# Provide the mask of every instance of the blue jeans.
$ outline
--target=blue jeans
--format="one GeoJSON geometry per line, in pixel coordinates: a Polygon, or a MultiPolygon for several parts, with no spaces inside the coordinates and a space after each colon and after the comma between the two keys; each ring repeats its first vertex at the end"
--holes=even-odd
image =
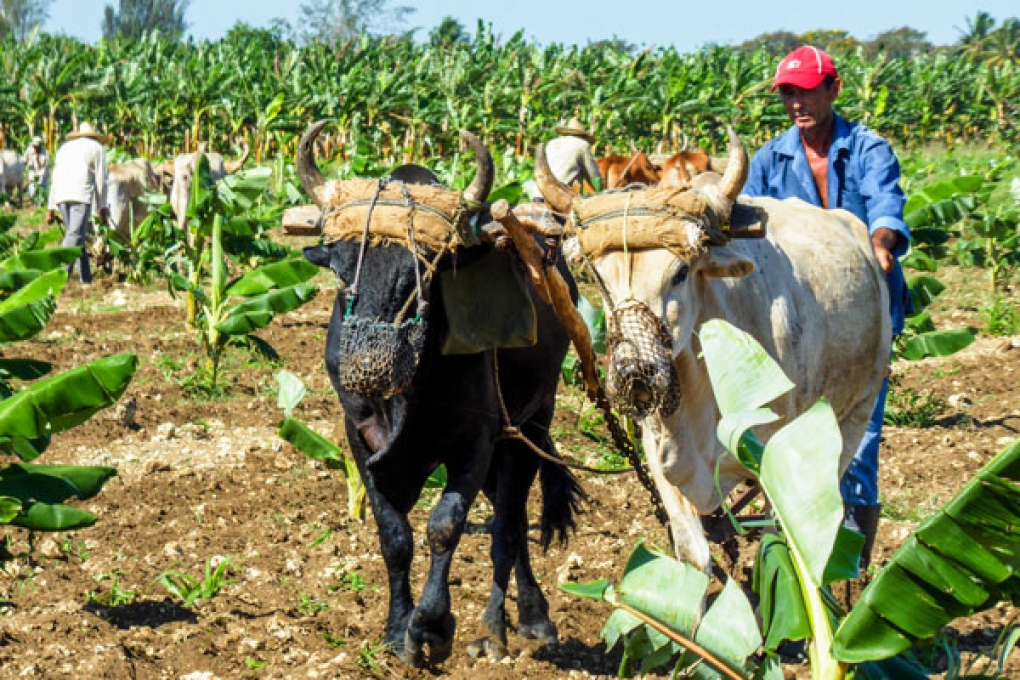
{"type": "Polygon", "coordinates": [[[879,452],[886,400],[889,386],[889,379],[887,376],[884,380],[864,436],[849,466],[842,477],[840,487],[844,503],[849,505],[874,506],[879,504],[878,480],[879,452]]]}

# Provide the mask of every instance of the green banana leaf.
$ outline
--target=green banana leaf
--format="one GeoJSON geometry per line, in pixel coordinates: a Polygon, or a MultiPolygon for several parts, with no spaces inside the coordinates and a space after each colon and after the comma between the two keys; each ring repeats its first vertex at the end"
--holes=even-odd
{"type": "Polygon", "coordinates": [[[22,287],[0,303],[0,342],[14,342],[30,338],[43,329],[56,310],[56,298],[67,281],[67,272],[62,269],[57,269],[31,279],[22,287]]]}
{"type": "Polygon", "coordinates": [[[66,531],[84,528],[95,524],[97,517],[90,512],[69,506],[37,502],[25,509],[9,523],[12,525],[35,531],[66,531]]]}
{"type": "MultiPolygon", "coordinates": [[[[565,583],[559,588],[576,596],[605,601],[618,607],[606,622],[601,634],[609,650],[622,640],[627,658],[640,661],[642,670],[650,669],[668,661],[676,654],[684,651],[680,645],[660,631],[646,625],[628,610],[639,612],[700,645],[731,668],[748,675],[752,667],[748,659],[760,646],[762,641],[752,608],[738,584],[730,580],[698,622],[709,581],[705,574],[692,566],[651,550],[640,542],[631,554],[618,587],[614,587],[604,579],[589,584],[565,583]]],[[[680,661],[679,667],[691,668],[695,678],[720,678],[720,674],[702,662],[688,651],[680,661]]]]}
{"type": "Polygon", "coordinates": [[[906,283],[913,302],[915,314],[922,311],[940,294],[945,290],[945,285],[935,278],[931,276],[918,276],[912,278],[906,283]]]}
{"type": "Polygon", "coordinates": [[[218,331],[227,335],[245,335],[268,325],[276,315],[288,312],[296,309],[314,297],[318,290],[317,286],[310,284],[299,284],[278,290],[274,290],[247,299],[231,308],[226,318],[215,326],[218,331]]]}
{"type": "Polygon", "coordinates": [[[922,333],[909,338],[904,342],[898,356],[910,361],[916,361],[928,357],[938,357],[951,355],[970,345],[974,342],[976,335],[974,330],[969,328],[960,328],[922,333]]]}
{"type": "Polygon", "coordinates": [[[137,355],[125,353],[100,360],[39,381],[0,403],[0,450],[17,453],[26,462],[35,456],[17,446],[19,441],[36,439],[69,429],[87,420],[98,411],[116,402],[126,389],[138,366],[137,355]]]}
{"type": "Polygon", "coordinates": [[[0,525],[8,524],[21,513],[22,506],[20,501],[13,498],[0,496],[0,525]]]}
{"type": "Polygon", "coordinates": [[[0,262],[0,270],[10,271],[21,270],[33,270],[49,271],[60,268],[78,259],[81,255],[81,248],[77,247],[57,248],[26,251],[20,252],[0,262]]]}
{"type": "Polygon", "coordinates": [[[0,303],[0,313],[13,309],[17,307],[49,297],[57,297],[66,283],[68,274],[65,269],[56,269],[34,278],[0,303]]]}
{"type": "Polygon", "coordinates": [[[954,499],[921,525],[863,592],[858,603],[844,620],[835,635],[833,651],[838,659],[851,663],[891,657],[932,636],[953,619],[988,609],[1004,599],[1015,600],[1019,585],[1017,572],[1020,568],[1020,536],[1014,528],[1020,524],[1020,440],[1009,445],[976,475],[954,499]]]}
{"type": "Polygon", "coordinates": [[[36,502],[59,504],[71,498],[89,499],[95,496],[109,479],[116,475],[116,471],[113,467],[93,466],[67,466],[20,464],[12,464],[0,469],[0,495],[15,498],[25,504],[36,502]]]}
{"type": "Polygon", "coordinates": [[[57,304],[55,297],[47,297],[42,299],[31,302],[0,312],[0,343],[11,343],[28,339],[36,335],[45,327],[56,311],[57,304]]]}
{"type": "Polygon", "coordinates": [[[9,270],[0,271],[0,292],[12,292],[26,285],[43,274],[43,270],[27,269],[22,270],[9,270]]]}
{"type": "Polygon", "coordinates": [[[811,629],[787,542],[777,534],[763,534],[760,543],[752,580],[753,589],[760,597],[759,610],[762,621],[762,629],[767,632],[763,648],[774,653],[785,640],[802,640],[811,636],[811,629]]]}
{"type": "Polygon", "coordinates": [[[248,297],[265,293],[274,289],[280,289],[306,282],[318,274],[319,268],[305,259],[280,262],[264,266],[249,272],[229,285],[226,291],[227,296],[241,296],[248,297]]]}
{"type": "Polygon", "coordinates": [[[323,461],[332,469],[347,470],[346,463],[347,458],[339,447],[298,420],[288,417],[281,424],[278,430],[278,435],[310,458],[323,461]]]}
{"type": "Polygon", "coordinates": [[[592,344],[593,351],[598,354],[605,354],[606,350],[606,321],[603,307],[596,307],[590,303],[584,295],[578,295],[577,308],[588,329],[592,344]]]}

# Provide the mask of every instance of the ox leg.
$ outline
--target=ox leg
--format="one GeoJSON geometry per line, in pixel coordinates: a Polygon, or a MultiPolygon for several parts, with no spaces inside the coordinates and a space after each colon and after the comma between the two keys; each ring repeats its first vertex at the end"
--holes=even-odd
{"type": "MultiPolygon", "coordinates": [[[[519,617],[517,631],[519,635],[529,639],[536,639],[546,644],[558,642],[558,630],[549,615],[549,606],[532,569],[527,532],[528,522],[526,507],[530,488],[536,473],[531,471],[527,485],[523,490],[520,500],[521,505],[520,536],[517,545],[517,556],[515,572],[518,594],[518,609],[519,617]]],[[[556,456],[555,446],[547,432],[553,415],[550,409],[547,420],[541,428],[525,428],[525,433],[549,455],[556,456]]],[[[537,458],[529,456],[535,463],[536,471],[540,464],[537,458]]],[[[549,499],[543,499],[543,505],[548,505],[549,499]]]]}
{"type": "Polygon", "coordinates": [[[465,528],[469,509],[478,493],[487,470],[471,469],[470,464],[466,470],[454,471],[448,466],[449,480],[445,491],[430,516],[427,532],[431,556],[430,570],[418,605],[412,612],[404,639],[404,649],[401,657],[406,663],[418,667],[425,665],[424,645],[429,645],[429,662],[433,664],[441,663],[451,655],[455,628],[455,619],[450,609],[449,577],[453,555],[465,528]]]}
{"type": "MultiPolygon", "coordinates": [[[[503,441],[499,445],[495,463],[497,467],[496,481],[493,497],[495,516],[493,524],[490,554],[493,564],[493,580],[488,603],[483,618],[483,623],[492,635],[472,642],[468,646],[468,653],[474,657],[485,656],[493,660],[499,660],[507,656],[507,632],[506,597],[511,574],[516,566],[519,591],[523,587],[530,599],[532,595],[529,589],[522,585],[522,572],[525,585],[528,581],[537,589],[527,561],[527,499],[538,469],[538,461],[523,444],[515,441],[503,441]]],[[[521,617],[523,622],[525,612],[522,608],[521,617]]]]}
{"type": "Polygon", "coordinates": [[[413,531],[405,513],[396,508],[385,495],[379,492],[373,475],[359,463],[359,468],[377,525],[381,552],[386,566],[389,585],[389,604],[385,636],[384,640],[397,655],[402,658],[405,634],[414,604],[410,586],[410,571],[413,554],[413,531]]]}
{"type": "Polygon", "coordinates": [[[699,512],[689,500],[667,479],[663,466],[663,454],[661,450],[647,456],[648,466],[656,488],[663,502],[669,522],[669,529],[678,561],[687,562],[708,574],[711,564],[711,553],[699,512]]]}

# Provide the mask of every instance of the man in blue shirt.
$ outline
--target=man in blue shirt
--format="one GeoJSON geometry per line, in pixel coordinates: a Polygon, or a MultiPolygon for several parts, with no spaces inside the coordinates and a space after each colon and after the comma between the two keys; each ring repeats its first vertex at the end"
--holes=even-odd
{"type": "MultiPolygon", "coordinates": [[[[900,172],[898,161],[888,142],[863,126],[845,120],[832,111],[842,86],[832,59],[823,51],[807,45],[791,52],[780,62],[771,90],[778,90],[793,127],[764,146],[753,158],[744,193],[753,196],[769,196],[782,199],[795,197],[827,209],[846,209],[867,224],[877,258],[886,273],[894,336],[902,331],[909,297],[898,258],[907,251],[911,232],[903,219],[904,194],[899,186],[900,172]]],[[[880,514],[878,487],[878,456],[888,383],[886,378],[863,440],[840,484],[846,511],[845,525],[865,535],[862,564],[869,565],[880,514]]]]}

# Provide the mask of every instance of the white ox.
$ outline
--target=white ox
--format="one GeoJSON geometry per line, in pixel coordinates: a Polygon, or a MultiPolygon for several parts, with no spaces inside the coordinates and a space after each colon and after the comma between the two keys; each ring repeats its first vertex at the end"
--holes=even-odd
{"type": "Polygon", "coordinates": [[[130,242],[134,230],[145,218],[150,210],[148,204],[141,200],[147,192],[159,192],[159,181],[149,161],[140,157],[120,163],[107,165],[107,199],[110,215],[110,222],[119,235],[130,242]]]}
{"type": "MultiPolygon", "coordinates": [[[[698,176],[690,191],[664,188],[633,192],[625,209],[578,230],[579,241],[604,283],[610,335],[624,327],[628,335],[610,351],[608,385],[617,406],[642,417],[642,440],[651,472],[666,508],[678,558],[706,570],[711,558],[700,516],[716,510],[722,502],[713,477],[718,464],[722,496],[751,474],[732,456],[726,456],[716,434],[719,414],[695,332],[709,319],[724,319],[754,336],[782,367],[797,388],[770,404],[784,419],[754,431],[763,439],[824,396],[829,400],[839,422],[843,442],[839,470],[844,472],[862,437],[880,389],[889,356],[891,336],[886,285],[865,225],[847,211],[825,211],[800,201],[742,197],[734,207],[747,173],[747,157],[738,137],[730,131],[730,160],[722,178],[713,172],[698,176]],[[728,240],[711,226],[733,222],[752,211],[766,224],[767,238],[728,240]],[[659,204],[658,215],[641,216],[638,205],[659,204]],[[649,346],[630,344],[640,338],[659,338],[649,346]]],[[[536,160],[536,179],[549,205],[584,225],[600,197],[577,199],[550,174],[541,149],[536,160]]]]}
{"type": "Polygon", "coordinates": [[[26,179],[24,162],[18,153],[9,149],[2,149],[0,153],[0,194],[7,195],[10,199],[17,190],[17,202],[21,205],[26,179]]]}
{"type": "MultiPolygon", "coordinates": [[[[170,197],[171,206],[181,228],[186,229],[186,211],[190,198],[195,166],[199,153],[204,153],[204,142],[196,152],[177,155],[174,161],[173,176],[170,197]]],[[[249,147],[245,145],[242,157],[235,161],[225,161],[222,155],[218,153],[205,153],[209,166],[210,176],[213,181],[217,181],[235,172],[243,166],[249,156],[249,147]]]]}

